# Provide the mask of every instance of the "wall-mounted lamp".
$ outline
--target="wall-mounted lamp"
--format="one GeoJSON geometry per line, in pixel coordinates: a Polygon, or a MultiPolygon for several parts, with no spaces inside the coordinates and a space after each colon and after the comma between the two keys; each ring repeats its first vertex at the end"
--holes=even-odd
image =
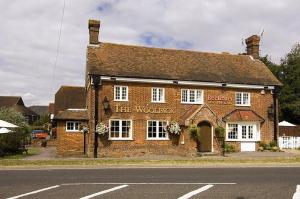
{"type": "Polygon", "coordinates": [[[116,81],[116,78],[114,77],[109,78],[113,81],[116,81]]]}
{"type": "Polygon", "coordinates": [[[102,102],[105,113],[107,113],[109,111],[110,107],[108,98],[105,96],[104,100],[102,102]]]}
{"type": "Polygon", "coordinates": [[[174,84],[178,84],[178,81],[174,80],[173,82],[174,84]]]}

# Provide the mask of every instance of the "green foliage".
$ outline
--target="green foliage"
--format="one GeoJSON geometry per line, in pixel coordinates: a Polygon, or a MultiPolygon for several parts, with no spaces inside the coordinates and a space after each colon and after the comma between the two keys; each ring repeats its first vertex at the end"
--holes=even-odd
{"type": "Polygon", "coordinates": [[[215,131],[216,137],[223,138],[225,135],[225,129],[221,126],[219,126],[215,128],[215,131]]]}
{"type": "Polygon", "coordinates": [[[270,69],[274,74],[283,84],[279,94],[279,98],[280,120],[285,120],[289,121],[293,123],[300,124],[300,44],[296,44],[286,56],[282,59],[279,65],[271,62],[268,56],[262,57],[261,59],[270,69]]]}
{"type": "Polygon", "coordinates": [[[269,143],[269,144],[271,148],[276,147],[277,147],[277,142],[274,140],[269,143]]]}
{"type": "Polygon", "coordinates": [[[31,130],[29,126],[28,126],[24,117],[19,113],[12,109],[5,108],[1,108],[0,111],[0,119],[14,124],[18,126],[19,126],[19,128],[15,128],[14,127],[13,132],[5,134],[0,134],[0,156],[3,156],[7,154],[15,154],[22,151],[20,151],[20,150],[25,139],[27,139],[30,134],[31,130]]]}
{"type": "Polygon", "coordinates": [[[231,153],[236,151],[235,146],[230,144],[225,143],[224,147],[225,153],[231,153]]]}
{"type": "Polygon", "coordinates": [[[49,118],[48,114],[43,114],[45,115],[41,115],[39,119],[33,123],[33,126],[38,126],[47,127],[49,122],[49,118]]]}
{"type": "Polygon", "coordinates": [[[200,129],[197,125],[193,124],[189,127],[189,131],[191,138],[197,141],[201,140],[200,139],[200,129]]]}

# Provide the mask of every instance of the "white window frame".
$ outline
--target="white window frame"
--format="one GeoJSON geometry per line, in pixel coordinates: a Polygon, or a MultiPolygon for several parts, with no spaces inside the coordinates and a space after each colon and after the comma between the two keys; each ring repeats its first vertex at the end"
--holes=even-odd
{"type": "Polygon", "coordinates": [[[165,88],[158,87],[154,87],[152,88],[151,89],[151,102],[154,103],[165,103],[165,88]],[[162,91],[162,96],[160,101],[158,100],[159,98],[159,92],[160,88],[162,91]],[[154,99],[154,89],[156,89],[156,102],[154,99]]]}
{"type": "Polygon", "coordinates": [[[235,95],[235,105],[238,106],[251,106],[251,94],[248,92],[236,92],[235,95]],[[241,104],[238,104],[237,101],[237,95],[240,94],[241,94],[241,104]],[[248,96],[248,103],[245,103],[244,98],[244,94],[247,94],[248,96]]]}
{"type": "Polygon", "coordinates": [[[181,89],[181,103],[184,104],[203,104],[204,94],[204,90],[201,89],[181,89]],[[200,96],[200,101],[191,102],[190,99],[191,96],[190,95],[191,91],[194,91],[195,96],[194,96],[196,101],[196,97],[195,97],[198,90],[199,92],[200,90],[201,98],[200,96]],[[183,102],[183,92],[186,90],[187,92],[187,99],[186,103],[184,100],[183,102]]]}
{"type": "Polygon", "coordinates": [[[81,123],[82,122],[76,121],[66,121],[66,125],[65,128],[66,132],[80,132],[79,127],[81,123]],[[68,129],[68,123],[73,123],[73,127],[74,127],[73,129],[68,129]],[[78,129],[75,129],[75,124],[76,123],[78,123],[78,129]]]}
{"type": "Polygon", "coordinates": [[[146,138],[146,140],[169,140],[169,135],[167,131],[165,132],[166,136],[165,138],[160,138],[159,135],[159,122],[166,122],[167,126],[169,123],[169,122],[165,120],[147,120],[146,122],[147,122],[146,138]],[[150,121],[152,122],[156,122],[156,135],[155,139],[154,137],[148,137],[148,132],[149,134],[148,130],[149,124],[150,121]]]}
{"type": "Polygon", "coordinates": [[[226,141],[241,141],[239,142],[248,141],[260,141],[260,124],[257,122],[229,122],[231,123],[226,123],[226,141]],[[237,139],[230,139],[228,138],[229,132],[229,124],[237,124],[238,126],[238,135],[237,139]],[[253,133],[253,138],[251,139],[249,139],[249,126],[254,126],[252,127],[253,133]],[[243,127],[241,126],[246,126],[246,138],[243,138],[242,133],[243,133],[242,130],[243,127]]]}
{"type": "Polygon", "coordinates": [[[114,88],[114,101],[128,101],[128,86],[119,85],[115,85],[114,88]],[[116,88],[119,87],[120,89],[120,99],[116,99],[117,95],[116,94],[116,88]],[[123,88],[126,88],[126,98],[124,99],[122,99],[122,92],[123,88]]]}
{"type": "Polygon", "coordinates": [[[109,136],[108,140],[133,140],[132,136],[133,134],[133,121],[130,119],[110,119],[109,122],[109,136]],[[114,121],[119,121],[119,137],[111,137],[111,122],[114,121]],[[127,137],[123,138],[122,135],[122,121],[130,121],[130,124],[129,137],[127,137]]]}

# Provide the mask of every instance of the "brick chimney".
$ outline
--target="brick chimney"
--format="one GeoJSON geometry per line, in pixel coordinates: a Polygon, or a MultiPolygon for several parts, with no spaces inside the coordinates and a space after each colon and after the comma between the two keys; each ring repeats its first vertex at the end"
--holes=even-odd
{"type": "Polygon", "coordinates": [[[100,21],[98,20],[92,20],[90,19],[88,24],[89,32],[89,44],[99,44],[99,37],[100,21]]]}
{"type": "Polygon", "coordinates": [[[246,49],[247,53],[247,55],[251,55],[254,59],[258,59],[259,57],[259,47],[260,37],[257,35],[253,35],[251,36],[245,40],[246,45],[247,45],[246,49]]]}

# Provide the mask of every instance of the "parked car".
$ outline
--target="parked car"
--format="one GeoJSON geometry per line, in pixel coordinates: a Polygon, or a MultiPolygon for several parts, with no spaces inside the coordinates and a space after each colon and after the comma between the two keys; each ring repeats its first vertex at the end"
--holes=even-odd
{"type": "Polygon", "coordinates": [[[35,139],[46,139],[48,136],[48,132],[44,130],[33,130],[32,133],[32,138],[35,139]]]}

